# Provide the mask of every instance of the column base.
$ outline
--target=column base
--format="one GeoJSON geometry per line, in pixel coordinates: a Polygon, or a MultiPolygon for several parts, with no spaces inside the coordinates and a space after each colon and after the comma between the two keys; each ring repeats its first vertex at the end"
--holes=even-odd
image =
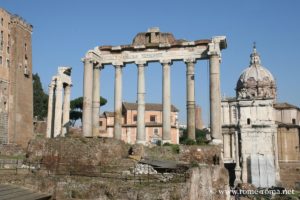
{"type": "Polygon", "coordinates": [[[147,142],[143,140],[138,140],[137,139],[136,144],[141,144],[145,146],[146,144],[147,146],[147,142]]]}
{"type": "Polygon", "coordinates": [[[220,145],[224,142],[220,139],[213,138],[215,139],[211,139],[213,140],[209,143],[212,145],[220,145]]]}
{"type": "Polygon", "coordinates": [[[171,144],[171,140],[162,140],[162,144],[168,143],[171,144]]]}

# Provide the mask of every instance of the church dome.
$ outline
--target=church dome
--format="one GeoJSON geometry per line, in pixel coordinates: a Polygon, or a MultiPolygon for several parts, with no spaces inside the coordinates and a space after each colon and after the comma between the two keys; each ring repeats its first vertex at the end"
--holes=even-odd
{"type": "Polygon", "coordinates": [[[265,68],[261,65],[260,57],[258,53],[257,52],[255,45],[254,45],[252,54],[250,56],[251,60],[250,61],[250,66],[242,72],[237,83],[236,91],[237,93],[237,98],[240,99],[275,99],[276,97],[276,87],[275,80],[272,74],[265,68]]]}

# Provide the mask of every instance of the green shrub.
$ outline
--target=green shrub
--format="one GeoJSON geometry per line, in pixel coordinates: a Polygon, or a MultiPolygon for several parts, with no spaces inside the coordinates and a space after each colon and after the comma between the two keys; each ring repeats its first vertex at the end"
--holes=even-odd
{"type": "Polygon", "coordinates": [[[159,139],[156,143],[157,146],[161,146],[162,145],[162,141],[160,140],[159,139]]]}
{"type": "Polygon", "coordinates": [[[180,146],[177,144],[173,144],[172,146],[171,144],[172,150],[173,152],[177,154],[181,153],[180,152],[180,146]]]}

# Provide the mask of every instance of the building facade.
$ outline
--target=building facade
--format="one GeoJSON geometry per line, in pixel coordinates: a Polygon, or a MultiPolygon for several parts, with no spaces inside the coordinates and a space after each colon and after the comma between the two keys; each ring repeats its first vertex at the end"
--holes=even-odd
{"type": "MultiPolygon", "coordinates": [[[[154,144],[162,140],[162,124],[163,108],[162,104],[145,103],[145,123],[146,143],[148,144],[152,143],[154,144]]],[[[137,132],[137,126],[138,104],[134,103],[122,102],[122,135],[121,139],[126,142],[132,144],[136,144],[137,132]]],[[[105,112],[100,116],[99,123],[99,136],[104,137],[113,137],[114,129],[114,112],[105,112]]],[[[179,140],[178,109],[172,105],[171,108],[171,143],[178,144],[179,140]]]]}
{"type": "Polygon", "coordinates": [[[254,47],[253,51],[250,57],[250,66],[243,71],[238,80],[236,90],[236,98],[226,98],[222,100],[222,126],[223,138],[224,162],[235,177],[235,183],[240,182],[251,183],[258,187],[269,187],[277,185],[281,180],[281,163],[290,161],[299,162],[299,108],[285,103],[284,104],[276,103],[276,98],[277,92],[275,80],[272,74],[265,68],[261,64],[259,55],[254,47]]]}
{"type": "Polygon", "coordinates": [[[12,14],[1,8],[0,9],[0,86],[1,92],[0,103],[0,144],[7,144],[14,143],[26,147],[28,141],[32,138],[33,132],[33,104],[32,73],[32,56],[31,41],[32,25],[28,24],[25,20],[18,16],[12,14]]]}

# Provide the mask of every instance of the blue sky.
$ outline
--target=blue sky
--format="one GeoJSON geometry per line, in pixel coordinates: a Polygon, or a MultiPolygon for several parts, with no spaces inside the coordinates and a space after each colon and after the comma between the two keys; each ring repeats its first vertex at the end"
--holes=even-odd
{"type": "MultiPolygon", "coordinates": [[[[111,45],[130,44],[137,33],[146,31],[150,27],[158,26],[162,32],[172,32],[175,37],[189,40],[208,39],[217,35],[226,35],[229,47],[223,51],[221,69],[221,84],[222,94],[229,96],[234,96],[236,82],[242,70],[249,66],[249,56],[252,50],[252,45],[254,41],[261,56],[262,64],[271,71],[277,81],[278,91],[278,101],[285,102],[300,106],[299,74],[300,40],[300,1],[296,0],[283,1],[275,0],[230,1],[172,0],[153,0],[149,1],[137,0],[112,0],[108,1],[100,0],[25,0],[0,0],[0,6],[12,13],[20,15],[34,26],[32,37],[33,53],[33,72],[40,75],[43,85],[46,90],[52,76],[56,74],[58,66],[67,65],[73,67],[72,76],[73,81],[72,98],[82,95],[83,66],[81,59],[88,50],[100,45],[111,45]]],[[[185,65],[181,62],[177,62],[172,65],[171,78],[172,86],[171,91],[172,103],[180,109],[180,121],[185,124],[185,94],[185,65]]],[[[203,109],[203,117],[206,124],[208,121],[209,94],[208,89],[208,61],[201,61],[196,64],[196,96],[197,102],[203,109]]],[[[162,77],[160,64],[149,64],[146,70],[146,102],[161,102],[161,88],[162,77]]],[[[137,74],[136,65],[127,65],[123,72],[123,101],[136,102],[137,74]]],[[[103,110],[113,110],[113,95],[114,73],[112,66],[107,66],[101,73],[101,95],[108,99],[108,104],[101,108],[103,110]]]]}

